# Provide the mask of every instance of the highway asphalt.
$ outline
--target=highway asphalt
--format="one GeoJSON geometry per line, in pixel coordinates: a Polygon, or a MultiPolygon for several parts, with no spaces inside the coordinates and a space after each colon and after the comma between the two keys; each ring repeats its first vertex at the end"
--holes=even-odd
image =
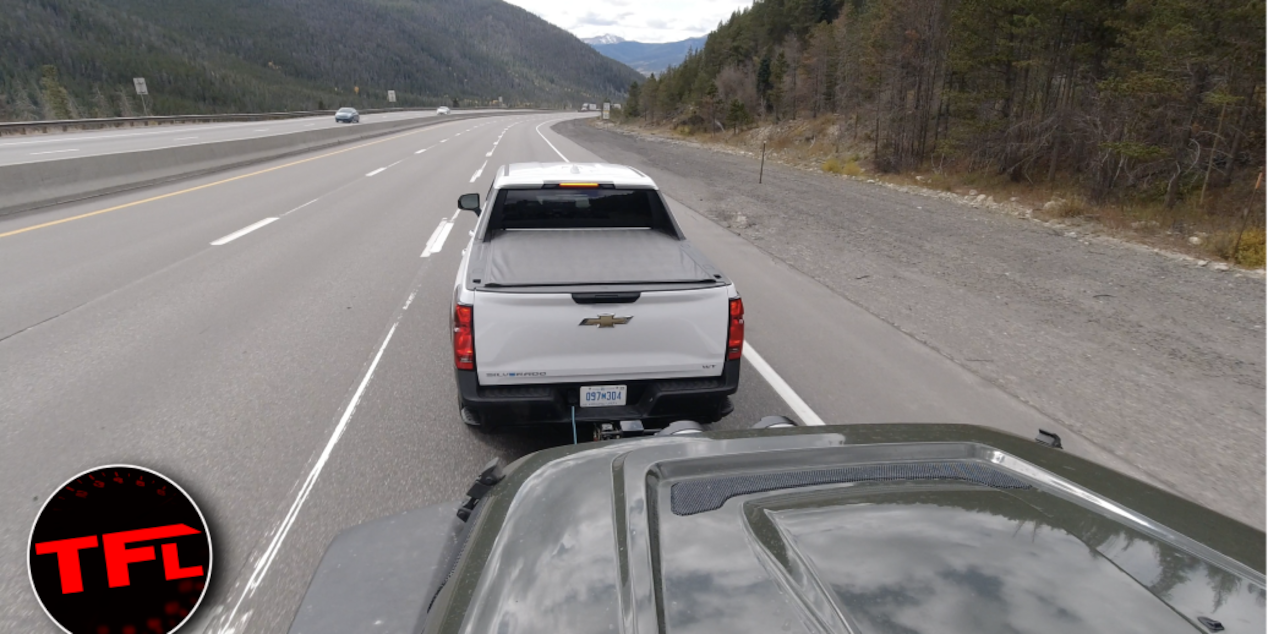
{"type": "MultiPolygon", "coordinates": [[[[159,126],[123,128],[112,130],[25,135],[0,136],[0,165],[59,160],[65,158],[150,150],[172,147],[289,134],[343,125],[357,125],[336,123],[333,116],[324,116],[249,122],[171,124],[159,126]]],[[[361,114],[361,123],[439,116],[433,110],[361,114]]],[[[490,112],[485,110],[463,110],[456,113],[490,112]]]]}
{"type": "MultiPolygon", "coordinates": [[[[495,455],[509,461],[541,447],[571,441],[570,433],[485,435],[467,430],[457,418],[447,323],[454,275],[475,216],[454,211],[460,193],[488,191],[496,167],[508,162],[602,159],[549,130],[552,123],[578,114],[506,115],[421,128],[331,150],[0,219],[0,465],[0,631],[55,632],[30,591],[24,558],[28,532],[44,497],[67,478],[99,464],[130,463],[154,468],[177,481],[198,500],[213,532],[215,559],[211,591],[188,632],[285,632],[324,549],[336,533],[357,523],[460,496],[482,464],[495,455]],[[422,257],[430,236],[452,220],[448,238],[422,257]]],[[[1053,421],[691,210],[687,201],[670,201],[687,235],[736,282],[746,304],[749,346],[735,412],[715,428],[747,427],[769,413],[834,423],[902,421],[974,422],[1033,436],[1039,426],[1060,432],[1069,450],[1136,473],[1053,421]]]]}

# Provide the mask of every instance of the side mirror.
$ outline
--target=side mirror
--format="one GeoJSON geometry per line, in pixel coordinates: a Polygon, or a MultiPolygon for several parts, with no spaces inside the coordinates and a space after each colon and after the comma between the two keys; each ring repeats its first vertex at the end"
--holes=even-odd
{"type": "Polygon", "coordinates": [[[480,212],[480,201],[479,194],[471,193],[460,196],[458,200],[458,208],[461,210],[468,210],[473,212],[478,216],[480,212]]]}

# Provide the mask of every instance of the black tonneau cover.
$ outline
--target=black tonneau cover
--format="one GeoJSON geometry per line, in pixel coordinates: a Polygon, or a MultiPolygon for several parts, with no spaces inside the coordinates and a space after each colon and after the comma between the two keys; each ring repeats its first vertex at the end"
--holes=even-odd
{"type": "Polygon", "coordinates": [[[599,285],[653,285],[678,284],[696,286],[729,283],[716,268],[688,242],[655,230],[643,229],[560,229],[556,230],[511,230],[500,232],[488,242],[475,241],[469,264],[469,287],[486,290],[599,285]]]}

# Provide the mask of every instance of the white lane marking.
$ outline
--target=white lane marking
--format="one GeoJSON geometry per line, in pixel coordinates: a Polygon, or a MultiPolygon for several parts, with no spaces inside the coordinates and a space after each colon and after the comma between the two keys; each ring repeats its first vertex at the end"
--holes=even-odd
{"type": "Polygon", "coordinates": [[[29,154],[32,156],[70,152],[75,152],[80,151],[77,149],[65,149],[61,150],[57,150],[38,152],[29,154]]]}
{"type": "Polygon", "coordinates": [[[399,163],[403,162],[404,159],[400,160],[399,160],[391,164],[384,169],[386,169],[394,166],[399,164],[399,163]]]}
{"type": "Polygon", "coordinates": [[[373,171],[366,174],[367,177],[371,177],[384,171],[388,168],[384,167],[383,168],[379,168],[373,171]]]}
{"type": "Polygon", "coordinates": [[[442,219],[427,241],[424,249],[420,256],[421,257],[430,257],[432,247],[448,221],[447,217],[446,219],[442,219]]]}
{"type": "Polygon", "coordinates": [[[316,202],[320,198],[316,198],[293,209],[282,214],[281,217],[285,217],[284,216],[299,210],[312,204],[316,202]]]}
{"type": "Polygon", "coordinates": [[[267,128],[265,129],[257,129],[253,131],[255,132],[264,132],[270,130],[267,128]]]}
{"type": "Polygon", "coordinates": [[[304,127],[311,127],[316,124],[310,123],[303,126],[304,127]]]}
{"type": "Polygon", "coordinates": [[[538,124],[535,129],[541,138],[559,155],[562,160],[566,162],[568,161],[567,157],[562,154],[545,136],[539,128],[546,123],[552,123],[555,121],[545,121],[538,124]]]}
{"type": "Polygon", "coordinates": [[[417,289],[411,293],[403,307],[403,310],[407,310],[411,304],[417,293],[417,289]]]}
{"type": "Polygon", "coordinates": [[[435,254],[440,252],[444,244],[454,225],[454,221],[451,220],[444,224],[434,243],[430,248],[430,254],[435,254]]]}
{"type": "Polygon", "coordinates": [[[483,170],[487,165],[488,161],[486,160],[480,167],[480,168],[476,170],[472,177],[470,182],[474,183],[479,177],[482,174],[483,170]]]}
{"type": "Polygon", "coordinates": [[[175,139],[175,141],[193,140],[198,138],[200,137],[192,136],[190,137],[183,137],[175,139]]]}
{"type": "Polygon", "coordinates": [[[447,142],[448,138],[441,140],[440,143],[444,143],[447,142]]]}
{"type": "Polygon", "coordinates": [[[757,352],[747,340],[744,343],[743,356],[757,370],[776,392],[792,409],[794,414],[799,418],[803,425],[810,426],[824,426],[824,422],[797,394],[782,378],[757,352]]]}
{"type": "Polygon", "coordinates": [[[252,232],[279,219],[278,217],[271,217],[262,220],[230,234],[210,243],[211,246],[220,246],[228,243],[252,232]]]}
{"type": "Polygon", "coordinates": [[[493,154],[493,150],[488,151],[485,156],[487,157],[491,157],[493,154]]]}
{"type": "Polygon", "coordinates": [[[319,458],[304,482],[292,506],[279,527],[274,533],[274,537],[263,555],[257,563],[244,589],[229,616],[223,623],[234,624],[233,619],[243,600],[252,595],[262,582],[265,575],[296,518],[324,466],[345,429],[376,369],[378,364],[400,321],[399,316],[387,334],[319,458]]]}
{"type": "MultiPolygon", "coordinates": [[[[425,152],[429,149],[431,149],[429,146],[428,148],[424,148],[419,150],[414,153],[416,154],[421,154],[425,152]]],[[[433,147],[435,146],[430,146],[433,147]]]]}

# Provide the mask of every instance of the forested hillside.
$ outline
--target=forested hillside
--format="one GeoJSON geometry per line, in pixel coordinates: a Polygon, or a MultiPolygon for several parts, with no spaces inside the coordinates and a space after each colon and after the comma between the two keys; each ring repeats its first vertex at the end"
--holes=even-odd
{"type": "Polygon", "coordinates": [[[1071,182],[1091,200],[1154,204],[1170,209],[1182,203],[1203,213],[1263,213],[1263,196],[1257,179],[1265,163],[1265,4],[1263,0],[758,0],[751,8],[736,13],[680,65],[635,87],[634,111],[649,119],[698,130],[734,129],[798,118],[832,118],[832,142],[868,157],[879,172],[932,170],[991,171],[1019,183],[1071,182]]]}
{"type": "Polygon", "coordinates": [[[132,77],[147,78],[151,111],[162,114],[287,110],[337,106],[386,107],[386,90],[396,90],[399,105],[486,104],[501,97],[508,105],[561,105],[619,97],[638,73],[601,55],[568,33],[519,8],[498,0],[108,0],[8,0],[0,16],[0,119],[36,119],[140,113],[142,106],[132,89],[132,77]]]}

